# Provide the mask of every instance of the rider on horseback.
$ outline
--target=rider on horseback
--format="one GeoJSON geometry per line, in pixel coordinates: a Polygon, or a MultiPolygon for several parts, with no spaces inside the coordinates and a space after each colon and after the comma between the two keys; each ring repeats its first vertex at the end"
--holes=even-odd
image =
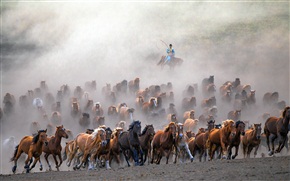
{"type": "Polygon", "coordinates": [[[170,43],[169,48],[167,48],[167,54],[169,54],[165,57],[164,62],[165,60],[164,64],[169,63],[175,55],[175,51],[172,47],[172,43],[171,45],[170,43]]]}

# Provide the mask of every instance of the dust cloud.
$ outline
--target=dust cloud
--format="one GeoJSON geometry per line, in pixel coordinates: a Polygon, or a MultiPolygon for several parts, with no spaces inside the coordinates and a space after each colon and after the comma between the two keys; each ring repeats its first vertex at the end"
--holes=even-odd
{"type": "MultiPolygon", "coordinates": [[[[14,136],[17,145],[23,136],[31,134],[29,130],[31,122],[38,119],[34,109],[24,115],[19,106],[19,97],[40,86],[40,81],[46,81],[49,91],[55,96],[62,85],[68,84],[73,92],[76,86],[84,87],[86,81],[97,80],[97,90],[90,95],[94,102],[100,102],[106,110],[109,105],[105,100],[101,92],[102,88],[109,82],[112,86],[124,80],[130,81],[139,76],[141,89],[154,85],[172,83],[175,96],[174,104],[182,117],[181,107],[182,93],[189,84],[198,84],[198,90],[195,95],[197,99],[196,117],[202,113],[201,102],[204,98],[201,93],[201,81],[213,74],[215,79],[218,114],[217,122],[221,122],[233,108],[222,104],[220,100],[219,88],[223,83],[240,78],[242,84],[248,84],[256,91],[257,107],[246,114],[242,114],[242,120],[250,120],[251,123],[258,122],[258,118],[267,111],[262,105],[263,95],[267,92],[279,92],[279,101],[284,100],[289,106],[289,2],[180,2],[82,2],[77,1],[45,2],[13,2],[3,1],[1,7],[1,101],[3,109],[3,98],[8,92],[14,95],[16,100],[16,108],[15,115],[1,120],[1,174],[11,173],[12,163],[8,163],[14,149],[8,150],[2,146],[5,139],[14,136]],[[172,70],[166,66],[162,69],[156,65],[162,55],[166,54],[167,45],[171,43],[176,52],[175,56],[184,59],[183,65],[172,70]]],[[[75,136],[79,131],[77,123],[70,120],[69,107],[64,106],[64,110],[68,110],[63,116],[63,123],[66,128],[73,130],[75,136]]],[[[127,96],[117,98],[117,103],[126,102],[130,107],[134,107],[134,98],[127,96]]],[[[143,127],[147,122],[141,115],[135,114],[133,118],[141,120],[143,127]]],[[[19,163],[18,170],[23,169],[23,159],[19,163]]],[[[47,123],[41,122],[41,129],[45,129],[47,123]]],[[[48,108],[47,115],[52,114],[48,108]]],[[[161,125],[154,123],[158,129],[161,125]]],[[[43,159],[44,168],[47,165],[43,159]]],[[[163,106],[168,109],[168,104],[163,106]]]]}

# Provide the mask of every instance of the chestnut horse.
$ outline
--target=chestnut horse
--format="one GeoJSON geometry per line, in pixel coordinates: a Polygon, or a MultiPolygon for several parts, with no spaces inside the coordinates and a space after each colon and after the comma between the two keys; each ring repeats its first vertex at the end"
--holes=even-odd
{"type": "Polygon", "coordinates": [[[278,147],[275,151],[275,153],[277,153],[281,152],[281,151],[285,145],[287,139],[289,122],[290,116],[290,108],[288,105],[284,110],[282,114],[282,117],[278,118],[276,117],[272,117],[268,118],[265,124],[264,128],[264,132],[266,135],[268,148],[269,152],[269,156],[273,155],[274,153],[274,142],[277,137],[278,137],[279,142],[279,146],[278,147]],[[269,140],[271,140],[272,146],[272,150],[270,149],[269,140]]]}
{"type": "Polygon", "coordinates": [[[235,159],[235,158],[238,154],[239,146],[241,141],[241,137],[240,136],[245,134],[245,123],[242,121],[238,121],[234,124],[236,124],[236,134],[230,141],[228,149],[228,155],[227,159],[235,159]],[[232,148],[235,147],[235,155],[232,156],[232,148]]]}
{"type": "Polygon", "coordinates": [[[71,154],[69,165],[72,160],[77,152],[77,151],[81,152],[77,155],[77,159],[79,159],[82,155],[82,159],[80,163],[74,166],[74,169],[78,169],[84,164],[87,162],[89,155],[90,157],[90,162],[89,169],[94,169],[94,156],[100,151],[100,147],[104,146],[106,143],[106,139],[105,134],[106,136],[105,130],[101,128],[96,128],[92,134],[81,133],[76,136],[74,143],[74,149],[73,154],[71,154]]]}
{"type": "Polygon", "coordinates": [[[129,130],[120,134],[118,142],[121,149],[128,165],[129,168],[130,166],[129,161],[129,157],[128,153],[130,153],[130,155],[133,155],[134,163],[135,161],[135,166],[144,164],[143,159],[143,154],[140,143],[139,136],[141,133],[141,122],[137,120],[138,121],[133,121],[129,126],[129,130]],[[141,162],[139,162],[139,158],[141,158],[141,162]]]}
{"type": "Polygon", "coordinates": [[[51,166],[48,160],[48,156],[51,154],[52,154],[55,161],[56,167],[58,172],[60,167],[62,163],[61,152],[62,149],[61,142],[62,137],[66,138],[67,140],[68,136],[64,127],[61,125],[62,126],[57,126],[56,129],[55,135],[49,138],[48,139],[48,143],[47,145],[43,145],[43,151],[45,154],[44,156],[49,167],[50,172],[51,170],[51,166]],[[56,156],[60,157],[59,158],[60,163],[58,164],[57,158],[56,156]]]}
{"type": "Polygon", "coordinates": [[[129,89],[129,92],[134,94],[135,92],[139,90],[139,86],[140,80],[138,77],[133,80],[129,81],[128,85],[129,89]]]}
{"type": "Polygon", "coordinates": [[[247,130],[245,133],[245,134],[242,139],[243,151],[244,157],[245,159],[246,155],[247,153],[247,158],[250,158],[250,155],[253,148],[255,148],[254,155],[255,158],[257,154],[257,151],[261,142],[261,123],[259,124],[254,124],[252,129],[247,130]]]}
{"type": "Polygon", "coordinates": [[[212,129],[214,129],[215,125],[215,120],[211,120],[207,122],[207,130],[196,135],[195,140],[194,148],[191,149],[194,157],[197,150],[199,150],[199,161],[201,162],[202,157],[203,155],[205,159],[207,155],[206,150],[206,142],[208,138],[209,134],[212,129]]]}
{"type": "Polygon", "coordinates": [[[155,156],[157,158],[155,162],[156,164],[160,164],[162,157],[164,154],[166,158],[166,164],[168,164],[168,160],[172,150],[173,146],[175,142],[176,136],[176,125],[174,122],[170,122],[167,127],[166,126],[164,130],[160,130],[156,132],[151,143],[151,164],[153,164],[155,156]]]}
{"type": "Polygon", "coordinates": [[[121,162],[120,160],[120,156],[121,152],[120,147],[118,142],[119,138],[120,135],[123,130],[123,128],[119,127],[117,127],[113,130],[112,137],[110,140],[110,165],[113,158],[115,158],[117,163],[119,164],[119,167],[121,162]]]}
{"type": "Polygon", "coordinates": [[[17,161],[23,152],[25,152],[28,156],[25,162],[25,166],[26,172],[27,173],[34,168],[38,160],[40,163],[40,170],[42,170],[42,165],[40,159],[40,157],[42,153],[42,147],[44,143],[47,144],[47,138],[46,131],[48,130],[39,130],[36,136],[27,136],[23,137],[19,144],[17,145],[15,149],[13,158],[11,158],[11,161],[14,161],[14,165],[12,169],[12,172],[15,173],[17,166],[17,161]],[[33,156],[35,158],[32,166],[30,167],[31,162],[32,164],[32,160],[33,156]]]}
{"type": "Polygon", "coordinates": [[[209,150],[208,153],[209,151],[210,160],[212,160],[214,155],[214,153],[221,145],[222,151],[222,158],[225,159],[227,154],[227,148],[230,143],[230,141],[236,134],[236,126],[234,121],[232,120],[225,120],[227,121],[223,121],[223,123],[222,128],[218,129],[212,129],[209,134],[209,136],[207,142],[207,146],[209,150]]]}
{"type": "MultiPolygon", "coordinates": [[[[154,128],[152,124],[150,125],[146,125],[141,134],[139,137],[141,147],[144,154],[144,163],[146,162],[147,158],[147,156],[151,156],[150,154],[151,148],[151,143],[155,134],[154,128]]],[[[148,165],[149,163],[149,157],[148,158],[148,165]]]]}
{"type": "Polygon", "coordinates": [[[165,58],[168,56],[162,56],[158,63],[156,64],[159,66],[161,66],[162,70],[166,64],[167,65],[168,65],[172,71],[174,68],[174,67],[179,66],[183,63],[183,59],[175,57],[171,57],[171,60],[168,62],[165,61],[165,58]]]}

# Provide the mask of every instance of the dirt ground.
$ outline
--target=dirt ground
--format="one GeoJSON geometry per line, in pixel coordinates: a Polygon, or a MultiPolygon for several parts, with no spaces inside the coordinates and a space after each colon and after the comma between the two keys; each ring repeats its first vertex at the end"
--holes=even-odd
{"type": "MultiPolygon", "coordinates": [[[[4,181],[9,180],[52,180],[56,181],[61,180],[116,180],[187,180],[290,180],[290,155],[286,156],[257,158],[229,160],[216,160],[209,162],[203,162],[201,163],[195,160],[193,163],[188,162],[184,163],[173,164],[171,163],[167,165],[163,163],[160,165],[154,165],[136,166],[118,168],[116,167],[110,170],[103,169],[92,171],[83,170],[75,171],[64,171],[38,172],[26,174],[0,175],[0,180],[4,181]]],[[[38,168],[34,169],[38,171],[38,168]]]]}

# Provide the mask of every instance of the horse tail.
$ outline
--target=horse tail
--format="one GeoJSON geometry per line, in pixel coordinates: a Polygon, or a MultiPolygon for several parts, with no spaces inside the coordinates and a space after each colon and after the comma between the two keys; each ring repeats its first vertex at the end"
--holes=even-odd
{"type": "Polygon", "coordinates": [[[15,150],[13,156],[10,160],[10,161],[14,161],[15,158],[18,151],[19,146],[18,144],[15,148],[15,150]]]}

